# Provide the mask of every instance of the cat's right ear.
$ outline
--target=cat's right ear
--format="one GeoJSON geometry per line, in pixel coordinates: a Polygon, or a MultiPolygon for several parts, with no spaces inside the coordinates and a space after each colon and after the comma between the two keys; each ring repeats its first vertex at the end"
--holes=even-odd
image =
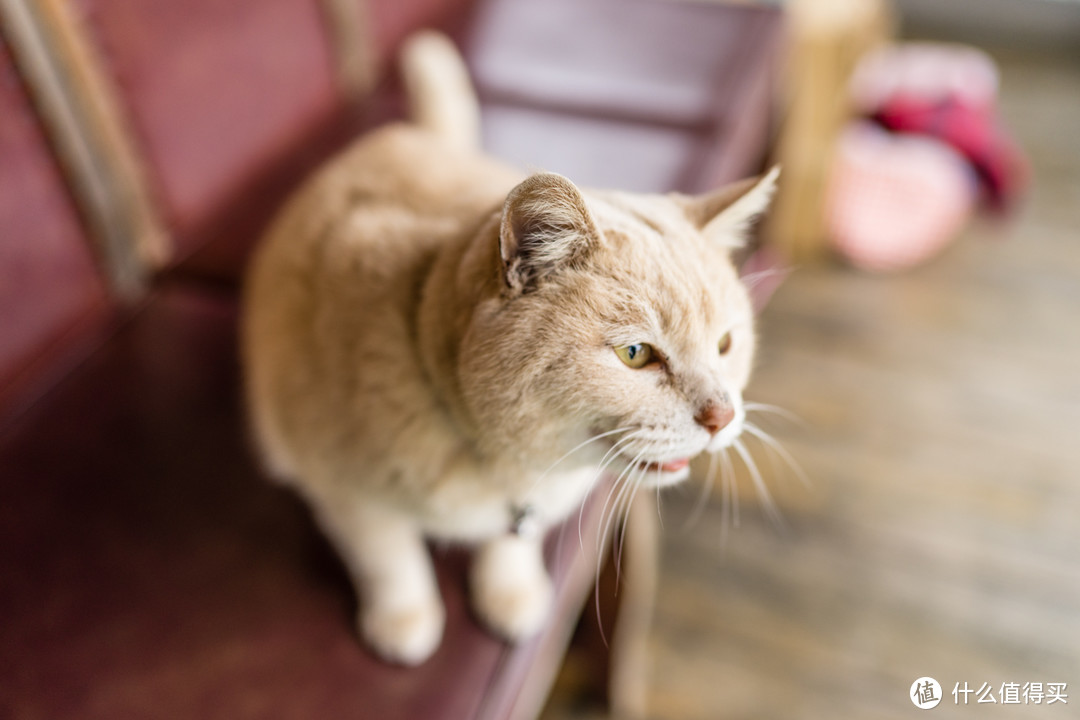
{"type": "Polygon", "coordinates": [[[500,253],[504,278],[507,288],[516,295],[532,290],[547,277],[582,258],[597,236],[596,228],[583,197],[575,185],[567,179],[555,173],[538,173],[529,177],[512,190],[505,201],[500,228],[500,253]]]}
{"type": "Polygon", "coordinates": [[[688,217],[701,229],[705,236],[726,247],[739,247],[743,244],[745,234],[754,220],[766,210],[775,191],[780,171],[779,166],[774,166],[769,172],[762,176],[732,183],[705,195],[682,200],[688,217]]]}

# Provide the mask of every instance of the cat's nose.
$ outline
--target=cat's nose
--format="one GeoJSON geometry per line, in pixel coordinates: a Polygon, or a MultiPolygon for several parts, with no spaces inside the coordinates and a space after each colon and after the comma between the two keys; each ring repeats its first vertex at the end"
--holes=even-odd
{"type": "Polygon", "coordinates": [[[711,435],[715,435],[735,419],[735,410],[730,402],[719,402],[709,401],[701,409],[695,417],[696,422],[706,429],[711,435]]]}

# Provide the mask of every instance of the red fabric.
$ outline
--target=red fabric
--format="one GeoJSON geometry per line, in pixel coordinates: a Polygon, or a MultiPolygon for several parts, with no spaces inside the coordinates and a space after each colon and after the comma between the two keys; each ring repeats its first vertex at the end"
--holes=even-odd
{"type": "Polygon", "coordinates": [[[1027,184],[1029,173],[1023,154],[998,123],[994,105],[976,104],[953,97],[938,100],[907,94],[899,94],[889,99],[872,117],[884,127],[895,132],[918,133],[932,136],[945,142],[965,156],[978,174],[988,202],[992,208],[1003,211],[1011,207],[1027,184]]]}

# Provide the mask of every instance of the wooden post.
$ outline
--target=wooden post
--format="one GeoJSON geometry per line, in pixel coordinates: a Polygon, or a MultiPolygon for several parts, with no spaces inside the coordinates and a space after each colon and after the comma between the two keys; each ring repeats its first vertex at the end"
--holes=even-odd
{"type": "Polygon", "coordinates": [[[783,90],[784,107],[783,122],[778,142],[777,158],[782,167],[782,176],[777,197],[763,228],[766,238],[785,255],[788,262],[807,262],[823,257],[826,244],[824,213],[825,188],[837,136],[852,114],[847,84],[858,61],[868,51],[891,38],[893,13],[888,0],[790,0],[788,6],[788,27],[789,39],[783,90]]]}

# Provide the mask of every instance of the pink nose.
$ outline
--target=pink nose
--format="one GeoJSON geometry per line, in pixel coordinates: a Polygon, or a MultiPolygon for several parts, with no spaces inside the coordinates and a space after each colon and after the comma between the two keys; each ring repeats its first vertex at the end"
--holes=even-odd
{"type": "Polygon", "coordinates": [[[718,403],[710,401],[703,407],[695,417],[695,420],[712,435],[716,434],[733,421],[736,413],[730,403],[718,403]]]}

